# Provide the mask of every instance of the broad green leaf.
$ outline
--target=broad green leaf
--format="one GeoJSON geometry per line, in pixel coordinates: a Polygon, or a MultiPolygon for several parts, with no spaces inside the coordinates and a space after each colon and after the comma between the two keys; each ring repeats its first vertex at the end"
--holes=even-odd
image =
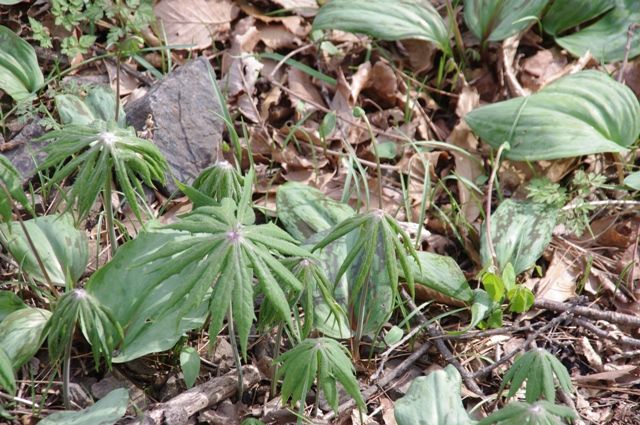
{"type": "Polygon", "coordinates": [[[509,305],[511,312],[522,313],[528,311],[533,305],[535,299],[534,295],[530,289],[522,285],[518,285],[512,289],[508,293],[508,297],[510,301],[509,305]]]}
{"type": "Polygon", "coordinates": [[[604,73],[590,70],[567,76],[545,87],[535,94],[492,104],[475,109],[465,116],[465,120],[479,137],[496,149],[507,141],[511,148],[504,153],[507,158],[515,160],[545,160],[607,152],[624,152],[637,138],[640,131],[640,105],[634,93],[627,87],[619,83],[604,73]]]}
{"type": "Polygon", "coordinates": [[[12,200],[20,204],[30,213],[35,216],[33,209],[22,188],[23,178],[8,159],[4,155],[0,154],[0,221],[11,221],[13,211],[11,202],[12,200]]]}
{"type": "MultiPolygon", "coordinates": [[[[94,118],[106,122],[115,121],[116,95],[109,85],[97,85],[92,87],[88,90],[87,95],[83,100],[91,112],[94,118]]],[[[124,128],[126,127],[126,115],[122,106],[118,101],[118,119],[117,123],[119,127],[124,128]]]]}
{"type": "Polygon", "coordinates": [[[445,52],[450,52],[448,29],[436,10],[430,3],[405,0],[398,0],[391,2],[384,0],[332,0],[321,7],[313,22],[313,30],[328,29],[335,29],[355,33],[362,33],[383,40],[391,41],[409,39],[419,39],[432,42],[439,48],[445,52]]]}
{"type": "Polygon", "coordinates": [[[406,394],[395,402],[394,409],[395,418],[398,425],[469,425],[477,423],[469,417],[462,403],[461,394],[461,378],[458,372],[451,364],[444,369],[431,372],[428,376],[415,378],[406,394]]]}
{"type": "Polygon", "coordinates": [[[0,322],[2,322],[7,316],[13,312],[23,308],[27,307],[20,297],[18,297],[15,293],[8,291],[0,291],[0,322]]]}
{"type": "Polygon", "coordinates": [[[544,30],[551,35],[556,36],[571,28],[578,26],[584,22],[589,21],[599,16],[605,12],[615,7],[616,2],[609,0],[555,0],[551,5],[547,11],[542,22],[544,30]]]}
{"type": "Polygon", "coordinates": [[[484,288],[494,302],[501,302],[504,296],[505,292],[505,286],[503,281],[501,277],[491,272],[487,272],[482,275],[481,281],[484,288]]]}
{"type": "MultiPolygon", "coordinates": [[[[499,269],[504,269],[508,263],[512,264],[516,275],[532,267],[550,242],[553,230],[556,224],[557,210],[529,202],[517,201],[506,198],[491,215],[491,237],[496,256],[497,265],[499,269]]],[[[481,255],[483,264],[486,268],[491,265],[491,256],[486,238],[486,232],[483,225],[481,240],[481,255]]]]}
{"type": "Polygon", "coordinates": [[[184,380],[187,388],[191,388],[194,384],[200,372],[200,356],[195,348],[186,346],[181,350],[180,355],[180,363],[183,374],[184,380]]]}
{"type": "Polygon", "coordinates": [[[483,42],[488,41],[500,41],[518,33],[535,23],[549,0],[464,0],[464,16],[465,22],[474,35],[483,42]]]}
{"type": "Polygon", "coordinates": [[[0,25],[0,89],[4,91],[11,96],[14,100],[19,101],[31,96],[36,91],[42,87],[44,83],[44,79],[37,61],[36,55],[33,47],[19,37],[11,30],[4,26],[0,25]]]}
{"type": "Polygon", "coordinates": [[[64,125],[72,124],[79,125],[90,125],[95,119],[89,107],[84,103],[80,97],[72,94],[58,94],[54,96],[55,105],[60,119],[60,122],[64,125]]]}
{"type": "Polygon", "coordinates": [[[636,190],[640,190],[640,172],[635,172],[630,174],[625,178],[624,183],[631,188],[636,190]]]}
{"type": "Polygon", "coordinates": [[[404,331],[400,327],[393,325],[389,331],[385,333],[384,338],[384,342],[389,346],[390,346],[400,341],[404,335],[404,331]]]}
{"type": "Polygon", "coordinates": [[[502,282],[507,292],[511,291],[516,285],[516,274],[512,264],[508,263],[502,271],[502,282]]]}
{"type": "Polygon", "coordinates": [[[473,293],[462,271],[456,262],[450,257],[422,251],[418,251],[417,254],[420,264],[419,268],[412,259],[409,260],[414,279],[417,284],[421,284],[450,297],[467,302],[471,302],[473,297],[473,293]]]}
{"type": "Polygon", "coordinates": [[[128,389],[120,388],[112,391],[103,398],[90,407],[80,411],[69,411],[54,413],[40,421],[39,424],[46,425],[113,425],[125,415],[129,399],[128,389]]]}
{"type": "Polygon", "coordinates": [[[320,232],[330,229],[355,214],[354,210],[346,204],[330,199],[317,189],[300,183],[288,182],[278,188],[276,196],[277,213],[278,219],[293,237],[302,242],[320,232]]]}
{"type": "Polygon", "coordinates": [[[6,317],[0,324],[0,344],[11,361],[14,369],[17,369],[28,361],[34,356],[41,346],[45,336],[43,332],[46,324],[51,315],[49,311],[36,308],[24,308],[13,312],[6,317]]]}
{"type": "Polygon", "coordinates": [[[0,387],[6,391],[11,394],[15,394],[16,390],[16,385],[14,373],[12,364],[11,360],[8,356],[4,349],[0,345],[0,387]]]}
{"type": "Polygon", "coordinates": [[[484,319],[488,317],[495,308],[496,304],[491,297],[487,292],[481,289],[476,289],[473,293],[473,302],[471,308],[471,313],[472,315],[470,324],[467,329],[471,329],[479,325],[484,319]]]}
{"type": "Polygon", "coordinates": [[[576,415],[574,411],[568,407],[554,404],[545,400],[542,400],[532,404],[514,401],[508,404],[503,408],[481,420],[477,425],[521,425],[525,424],[530,425],[559,425],[573,423],[570,419],[575,419],[576,415]]]}
{"type": "MultiPolygon", "coordinates": [[[[554,39],[557,43],[575,56],[581,56],[588,51],[598,60],[606,63],[618,61],[624,59],[627,42],[627,33],[630,25],[640,23],[640,3],[636,0],[607,0],[608,6],[614,6],[594,23],[572,34],[554,39]]],[[[557,5],[558,11],[554,11],[554,6],[550,9],[549,13],[552,17],[564,13],[564,9],[571,8],[578,10],[583,9],[585,13],[593,8],[594,12],[605,10],[605,5],[600,5],[601,1],[593,1],[589,3],[596,3],[585,8],[567,0],[563,1],[556,1],[553,6],[557,5]],[[571,6],[564,6],[563,3],[571,3],[571,6]]],[[[632,38],[629,57],[632,58],[640,54],[640,32],[636,29],[632,38]]]]}
{"type": "Polygon", "coordinates": [[[152,261],[141,263],[141,260],[158,251],[160,247],[181,242],[187,237],[183,234],[160,232],[143,232],[135,239],[121,246],[112,260],[91,276],[86,288],[92,294],[104,305],[109,308],[125,331],[125,339],[117,356],[112,359],[116,363],[129,361],[147,354],[167,350],[174,346],[184,333],[203,326],[206,316],[208,295],[199,300],[190,299],[183,296],[183,284],[185,279],[190,277],[189,270],[179,273],[180,264],[176,265],[175,275],[165,278],[161,266],[171,264],[171,259],[162,258],[152,261]]]}
{"type": "MultiPolygon", "coordinates": [[[[24,221],[24,226],[35,247],[49,278],[53,284],[63,286],[69,278],[74,283],[84,274],[88,261],[88,246],[85,232],[76,229],[70,216],[66,215],[50,215],[24,221]]],[[[11,254],[24,272],[33,278],[41,282],[47,281],[20,223],[14,222],[0,225],[0,241],[11,254]]]]}

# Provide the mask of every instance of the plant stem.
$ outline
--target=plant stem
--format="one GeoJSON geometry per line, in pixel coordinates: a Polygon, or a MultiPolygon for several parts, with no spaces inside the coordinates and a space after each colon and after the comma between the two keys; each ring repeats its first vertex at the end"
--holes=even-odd
{"type": "Polygon", "coordinates": [[[112,197],[112,178],[110,170],[107,174],[107,178],[105,182],[105,186],[102,194],[103,198],[104,210],[106,217],[107,227],[109,236],[110,248],[112,256],[114,256],[117,249],[117,239],[114,224],[114,213],[113,209],[111,195],[112,197]]]}
{"type": "Polygon", "coordinates": [[[235,363],[238,374],[238,398],[241,399],[243,391],[243,373],[241,365],[241,360],[237,345],[237,343],[234,326],[232,308],[232,303],[230,299],[229,305],[229,309],[227,318],[228,324],[228,328],[229,336],[235,363]]]}
{"type": "Polygon", "coordinates": [[[70,401],[69,392],[70,378],[71,356],[71,351],[73,343],[74,332],[72,332],[66,347],[65,350],[65,354],[63,362],[63,401],[65,409],[69,410],[71,408],[70,401]]]}
{"type": "Polygon", "coordinates": [[[382,203],[383,197],[382,184],[382,179],[381,164],[378,149],[377,143],[377,139],[374,132],[372,127],[368,119],[364,113],[363,118],[365,122],[371,138],[374,149],[374,154],[376,161],[376,166],[378,182],[378,208],[382,210],[383,206],[382,203]]]}
{"type": "MultiPolygon", "coordinates": [[[[276,359],[279,357],[281,341],[282,339],[283,326],[281,323],[278,327],[276,335],[274,355],[273,358],[276,359]]],[[[272,380],[271,383],[271,397],[275,396],[277,388],[277,384],[276,379],[278,368],[278,364],[274,363],[272,380]]]]}
{"type": "Polygon", "coordinates": [[[115,106],[115,118],[116,124],[119,120],[120,98],[120,84],[121,64],[120,57],[119,53],[116,57],[116,83],[115,106]]]}
{"type": "Polygon", "coordinates": [[[487,189],[485,205],[485,233],[487,244],[491,257],[492,266],[497,268],[497,258],[491,235],[491,205],[493,186],[500,163],[500,158],[504,149],[509,145],[505,142],[498,149],[494,162],[487,189]]]}

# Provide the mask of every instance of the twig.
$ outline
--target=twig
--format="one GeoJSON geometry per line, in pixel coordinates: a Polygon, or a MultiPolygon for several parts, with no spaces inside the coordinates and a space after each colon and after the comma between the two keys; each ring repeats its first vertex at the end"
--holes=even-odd
{"type": "Polygon", "coordinates": [[[3,398],[7,400],[25,404],[29,406],[38,409],[42,408],[38,405],[38,404],[26,399],[19,397],[11,396],[11,395],[0,392],[0,398],[3,398]]]}
{"type": "Polygon", "coordinates": [[[482,378],[501,365],[511,360],[514,356],[523,351],[540,335],[547,330],[555,326],[567,318],[571,313],[571,309],[577,306],[569,306],[567,310],[531,334],[519,348],[513,350],[492,364],[476,371],[473,375],[474,378],[482,378]]]}
{"type": "Polygon", "coordinates": [[[597,320],[602,320],[621,325],[636,327],[636,328],[640,327],[640,317],[616,312],[597,310],[589,307],[579,306],[547,300],[540,299],[534,302],[534,307],[540,309],[545,309],[557,312],[565,312],[572,310],[573,314],[597,320]]]}
{"type": "Polygon", "coordinates": [[[619,73],[617,77],[617,81],[621,83],[624,77],[624,72],[628,64],[629,56],[631,48],[632,41],[634,34],[635,30],[640,27],[640,24],[636,23],[633,23],[629,25],[627,32],[627,39],[625,47],[625,51],[623,61],[619,73]]]}
{"type": "Polygon", "coordinates": [[[488,246],[491,257],[492,266],[497,267],[497,258],[491,235],[491,204],[493,187],[494,183],[500,163],[500,158],[504,149],[509,145],[506,143],[501,144],[497,152],[488,184],[485,205],[485,227],[487,246],[488,246]]]}
{"type": "MultiPolygon", "coordinates": [[[[367,387],[362,393],[365,402],[375,395],[379,390],[384,388],[391,382],[403,374],[419,359],[431,348],[432,344],[427,342],[422,345],[395,368],[381,378],[378,382],[367,387]]],[[[339,406],[338,412],[343,412],[352,408],[355,407],[355,401],[352,398],[339,406]]],[[[326,421],[333,419],[336,413],[332,411],[322,417],[326,421]]]]}
{"type": "MultiPolygon", "coordinates": [[[[443,355],[444,359],[455,367],[461,375],[462,379],[469,390],[475,393],[479,396],[485,396],[482,390],[475,381],[473,376],[468,371],[462,367],[461,363],[455,357],[442,339],[437,337],[442,335],[441,329],[435,324],[430,324],[426,329],[431,338],[434,338],[434,343],[439,352],[443,355]]],[[[403,288],[401,291],[401,295],[411,309],[417,313],[415,315],[421,325],[427,324],[428,322],[424,315],[420,312],[410,296],[403,288]]]]}
{"type": "MultiPolygon", "coordinates": [[[[580,205],[597,206],[640,206],[640,201],[630,200],[618,200],[612,199],[614,200],[606,200],[590,201],[585,203],[581,203],[580,205]]],[[[577,208],[577,203],[572,202],[561,209],[564,210],[571,210],[577,208]]]]}
{"type": "Polygon", "coordinates": [[[571,321],[577,325],[586,329],[601,338],[608,339],[617,342],[621,344],[626,345],[633,347],[640,347],[640,339],[630,337],[623,335],[619,335],[601,329],[592,323],[586,320],[579,318],[572,318],[571,321]]]}

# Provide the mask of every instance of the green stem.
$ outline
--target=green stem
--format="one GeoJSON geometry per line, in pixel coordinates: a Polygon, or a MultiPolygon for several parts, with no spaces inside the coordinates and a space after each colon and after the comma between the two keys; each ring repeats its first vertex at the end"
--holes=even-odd
{"type": "Polygon", "coordinates": [[[65,350],[65,354],[63,362],[63,401],[65,409],[68,410],[71,408],[70,401],[69,393],[70,379],[71,357],[71,348],[72,350],[74,332],[72,332],[66,347],[65,350]]]}
{"type": "Polygon", "coordinates": [[[117,248],[117,239],[114,224],[114,214],[111,196],[112,198],[112,178],[110,170],[107,175],[103,192],[103,196],[104,212],[105,212],[111,252],[112,256],[115,255],[117,248]]]}
{"type": "Polygon", "coordinates": [[[243,391],[243,371],[242,371],[240,354],[238,350],[236,337],[233,319],[232,307],[232,303],[230,300],[229,305],[229,309],[227,321],[228,321],[228,329],[230,341],[237,370],[238,380],[238,397],[241,398],[243,391]]]}
{"type": "MultiPolygon", "coordinates": [[[[279,357],[281,340],[282,340],[283,325],[281,323],[278,327],[276,335],[274,355],[273,358],[276,359],[279,357]]],[[[278,370],[278,363],[274,364],[272,380],[271,385],[271,397],[275,396],[277,388],[277,383],[276,378],[278,370]]]]}

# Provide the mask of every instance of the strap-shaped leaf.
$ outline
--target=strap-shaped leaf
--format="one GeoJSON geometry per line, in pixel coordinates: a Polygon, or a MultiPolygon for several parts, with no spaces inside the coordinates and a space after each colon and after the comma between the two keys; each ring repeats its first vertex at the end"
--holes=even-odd
{"type": "Polygon", "coordinates": [[[522,31],[535,22],[548,2],[548,0],[465,0],[464,7],[464,18],[467,25],[478,39],[482,41],[498,41],[503,40],[522,31]]]}
{"type": "Polygon", "coordinates": [[[1,346],[0,348],[0,388],[2,388],[6,391],[11,394],[15,394],[16,390],[16,383],[11,360],[10,359],[7,354],[1,346]]]}
{"type": "Polygon", "coordinates": [[[582,71],[554,82],[531,96],[512,99],[475,109],[465,116],[465,120],[477,135],[496,149],[506,141],[511,147],[504,153],[507,158],[517,160],[539,160],[554,159],[606,152],[624,152],[636,139],[640,131],[640,104],[632,91],[602,72],[594,71],[582,71]]]}
{"type": "Polygon", "coordinates": [[[438,13],[428,2],[421,2],[406,0],[389,1],[385,0],[332,0],[324,5],[319,11],[314,20],[313,29],[336,29],[349,32],[366,34],[379,39],[391,41],[407,39],[419,39],[433,42],[442,50],[446,52],[450,51],[447,27],[438,13]]]}
{"type": "Polygon", "coordinates": [[[41,88],[44,83],[44,79],[38,64],[36,55],[33,47],[23,40],[7,27],[0,25],[0,88],[11,96],[13,99],[18,101],[29,97],[32,93],[41,88]]]}
{"type": "Polygon", "coordinates": [[[607,11],[615,7],[616,3],[609,0],[573,0],[571,1],[554,1],[546,12],[542,22],[544,30],[548,33],[555,36],[567,30],[597,17],[607,11]]]}

